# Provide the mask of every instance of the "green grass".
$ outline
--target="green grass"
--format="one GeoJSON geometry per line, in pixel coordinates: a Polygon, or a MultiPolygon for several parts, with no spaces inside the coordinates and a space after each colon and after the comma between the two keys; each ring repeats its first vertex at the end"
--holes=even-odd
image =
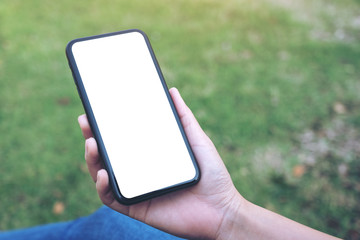
{"type": "Polygon", "coordinates": [[[360,209],[357,202],[360,197],[360,154],[356,144],[360,144],[360,94],[360,10],[359,1],[318,1],[302,0],[292,5],[280,0],[180,1],[112,1],[106,0],[81,2],[36,0],[32,1],[2,0],[0,4],[0,190],[0,229],[25,227],[48,222],[72,219],[92,212],[101,204],[97,197],[93,183],[87,173],[83,158],[83,140],[75,118],[84,111],[75,89],[64,51],[67,42],[74,38],[138,27],[148,33],[168,85],[178,88],[205,130],[215,143],[227,166],[239,191],[249,200],[317,229],[348,239],[360,228],[360,209]],[[62,214],[54,214],[53,207],[56,202],[63,202],[66,208],[62,214]],[[307,169],[303,175],[295,177],[292,168],[300,165],[307,169]],[[302,139],[307,133],[315,135],[307,142],[302,139]],[[346,110],[338,111],[335,104],[342,106],[346,110]],[[328,148],[321,152],[323,144],[328,148]]]}

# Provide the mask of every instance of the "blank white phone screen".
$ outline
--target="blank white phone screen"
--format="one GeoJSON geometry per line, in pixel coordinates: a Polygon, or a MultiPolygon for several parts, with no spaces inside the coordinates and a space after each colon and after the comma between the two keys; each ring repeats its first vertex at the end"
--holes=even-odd
{"type": "Polygon", "coordinates": [[[111,164],[121,193],[125,198],[131,198],[191,180],[196,176],[195,168],[176,121],[143,35],[138,32],[131,32],[123,34],[77,42],[71,48],[84,86],[111,164]]]}

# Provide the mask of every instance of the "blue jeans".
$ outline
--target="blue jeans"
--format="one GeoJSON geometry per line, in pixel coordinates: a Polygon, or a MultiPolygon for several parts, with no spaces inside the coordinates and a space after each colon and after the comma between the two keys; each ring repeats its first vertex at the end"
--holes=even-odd
{"type": "Polygon", "coordinates": [[[139,240],[156,239],[160,240],[165,239],[176,240],[174,239],[180,240],[181,239],[171,235],[149,226],[119,213],[105,206],[103,206],[91,215],[77,219],[72,221],[56,223],[33,227],[24,229],[0,232],[0,240],[18,240],[22,239],[31,240],[51,240],[64,239],[75,240],[79,239],[92,240],[96,240],[130,239],[139,240]]]}

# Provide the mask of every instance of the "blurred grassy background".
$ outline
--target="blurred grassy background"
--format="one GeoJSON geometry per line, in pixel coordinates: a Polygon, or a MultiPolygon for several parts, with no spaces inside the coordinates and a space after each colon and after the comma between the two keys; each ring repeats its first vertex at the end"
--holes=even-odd
{"type": "Polygon", "coordinates": [[[149,36],[169,87],[176,86],[218,148],[238,189],[247,199],[302,223],[334,235],[349,239],[359,239],[360,219],[360,111],[360,2],[356,0],[300,0],[296,1],[276,0],[230,0],[226,1],[204,0],[194,1],[138,0],[128,1],[92,0],[88,1],[0,0],[0,230],[31,226],[49,222],[72,219],[92,212],[101,205],[83,160],[83,139],[77,125],[77,116],[83,112],[66,60],[64,50],[68,41],[74,38],[133,28],[143,29],[149,36]]]}

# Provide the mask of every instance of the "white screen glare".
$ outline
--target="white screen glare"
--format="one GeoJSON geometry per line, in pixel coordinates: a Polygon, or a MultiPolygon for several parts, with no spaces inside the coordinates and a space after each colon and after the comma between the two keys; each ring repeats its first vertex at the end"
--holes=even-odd
{"type": "Polygon", "coordinates": [[[191,180],[195,177],[196,173],[193,163],[183,139],[152,58],[143,35],[138,32],[131,32],[123,34],[77,42],[72,47],[72,51],[93,112],[120,190],[124,197],[131,198],[191,180]]]}

